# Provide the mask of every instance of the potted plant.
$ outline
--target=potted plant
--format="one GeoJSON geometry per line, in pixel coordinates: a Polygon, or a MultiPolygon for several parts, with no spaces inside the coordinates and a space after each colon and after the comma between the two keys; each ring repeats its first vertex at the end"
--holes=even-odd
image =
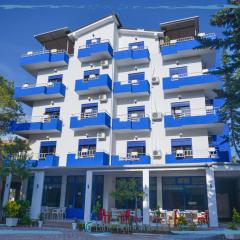
{"type": "Polygon", "coordinates": [[[6,226],[12,227],[13,226],[17,226],[18,221],[18,217],[20,206],[16,201],[9,201],[4,208],[4,210],[6,217],[6,226]]]}
{"type": "Polygon", "coordinates": [[[95,205],[93,206],[92,215],[92,219],[95,220],[99,220],[99,212],[101,208],[100,197],[99,195],[95,205]]]}
{"type": "Polygon", "coordinates": [[[77,228],[77,219],[75,218],[73,223],[72,221],[72,230],[76,230],[77,228]]]}
{"type": "Polygon", "coordinates": [[[42,228],[43,222],[43,214],[41,213],[39,214],[38,223],[38,227],[41,228],[42,228]]]}

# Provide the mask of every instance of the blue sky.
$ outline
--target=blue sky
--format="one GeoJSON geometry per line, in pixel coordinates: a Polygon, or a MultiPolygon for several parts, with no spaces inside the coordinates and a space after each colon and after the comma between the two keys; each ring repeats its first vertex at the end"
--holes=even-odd
{"type": "MultiPolygon", "coordinates": [[[[21,54],[31,50],[36,51],[41,50],[41,46],[33,37],[33,35],[66,26],[73,30],[97,19],[112,13],[118,13],[121,21],[124,27],[130,27],[150,29],[159,29],[160,22],[162,22],[196,15],[200,17],[200,30],[204,32],[215,32],[220,33],[219,29],[213,28],[209,23],[211,15],[221,8],[226,4],[226,0],[160,0],[93,0],[89,1],[83,0],[59,0],[51,1],[43,0],[39,1],[33,0],[17,0],[13,1],[9,0],[0,0],[0,17],[1,29],[0,42],[0,74],[9,80],[14,81],[16,86],[22,85],[25,82],[33,82],[36,80],[21,68],[19,62],[21,54]]],[[[25,108],[28,113],[29,109],[25,108]]]]}

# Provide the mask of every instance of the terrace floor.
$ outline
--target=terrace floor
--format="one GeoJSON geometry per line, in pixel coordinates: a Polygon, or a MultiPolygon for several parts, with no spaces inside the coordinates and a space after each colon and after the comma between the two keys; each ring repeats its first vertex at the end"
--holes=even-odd
{"type": "MultiPolygon", "coordinates": [[[[210,240],[216,240],[225,239],[223,234],[227,231],[223,229],[217,230],[195,231],[188,232],[190,231],[173,232],[175,233],[171,235],[167,234],[146,234],[142,233],[134,234],[122,234],[100,233],[86,233],[78,231],[73,231],[69,229],[57,228],[52,228],[44,227],[40,229],[32,227],[28,228],[20,227],[10,228],[4,227],[0,227],[0,239],[3,240],[44,240],[69,240],[67,239],[76,240],[93,240],[97,239],[104,240],[102,239],[109,240],[143,240],[147,239],[166,240],[179,240],[190,239],[201,240],[205,239],[210,240]]],[[[240,231],[233,231],[227,230],[228,234],[232,234],[232,233],[240,235],[240,231]]]]}

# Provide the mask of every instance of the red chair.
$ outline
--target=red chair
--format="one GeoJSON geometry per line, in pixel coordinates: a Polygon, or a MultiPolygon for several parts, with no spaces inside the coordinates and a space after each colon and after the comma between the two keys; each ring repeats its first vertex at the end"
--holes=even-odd
{"type": "Polygon", "coordinates": [[[130,220],[131,214],[130,210],[126,210],[125,213],[125,220],[126,224],[130,224],[130,220]]]}

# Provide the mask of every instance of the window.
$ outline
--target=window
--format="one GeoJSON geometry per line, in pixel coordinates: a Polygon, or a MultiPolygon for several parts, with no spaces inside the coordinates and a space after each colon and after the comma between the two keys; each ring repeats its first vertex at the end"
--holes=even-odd
{"type": "Polygon", "coordinates": [[[128,107],[128,120],[133,121],[139,121],[139,119],[145,117],[145,107],[143,106],[136,106],[134,107],[128,107]]]}
{"type": "Polygon", "coordinates": [[[82,104],[82,109],[81,114],[82,118],[90,118],[97,117],[98,109],[98,104],[96,103],[92,103],[88,104],[82,104]]]}
{"type": "Polygon", "coordinates": [[[128,141],[127,144],[127,157],[130,159],[140,159],[138,158],[142,155],[145,155],[146,153],[145,141],[128,141]]]}
{"type": "Polygon", "coordinates": [[[84,80],[88,80],[95,79],[100,75],[100,70],[98,69],[92,69],[94,70],[90,70],[84,71],[84,80]]]}
{"type": "Polygon", "coordinates": [[[171,68],[169,70],[169,74],[171,78],[174,78],[176,76],[178,78],[184,77],[188,76],[187,67],[188,66],[183,66],[185,67],[181,67],[171,68]]]}
{"type": "Polygon", "coordinates": [[[61,188],[62,177],[60,176],[46,176],[44,180],[44,184],[43,195],[42,204],[43,206],[54,207],[59,207],[60,202],[61,188]]]}
{"type": "Polygon", "coordinates": [[[145,73],[143,72],[139,72],[141,73],[134,73],[128,74],[128,82],[133,84],[137,84],[140,82],[138,81],[145,80],[145,73]]]}
{"type": "Polygon", "coordinates": [[[172,116],[176,118],[184,117],[189,116],[191,116],[190,106],[190,102],[188,101],[186,102],[179,102],[171,103],[171,108],[172,116]]]}
{"type": "Polygon", "coordinates": [[[44,119],[45,122],[52,120],[51,119],[59,118],[60,114],[60,107],[54,107],[50,108],[46,108],[45,110],[44,119]]]}
{"type": "Polygon", "coordinates": [[[140,42],[129,43],[129,49],[136,50],[140,49],[144,49],[144,41],[140,41],[140,42]]]}
{"type": "Polygon", "coordinates": [[[194,210],[203,211],[207,210],[207,201],[206,186],[205,177],[163,177],[163,208],[169,210],[177,209],[184,210],[194,210]]]}
{"type": "Polygon", "coordinates": [[[28,179],[27,188],[26,201],[27,199],[30,203],[31,205],[32,199],[33,190],[34,184],[34,176],[30,176],[28,179]]]}
{"type": "Polygon", "coordinates": [[[85,195],[85,176],[68,176],[67,178],[66,195],[65,202],[65,206],[68,208],[82,208],[84,207],[85,195]]]}
{"type": "Polygon", "coordinates": [[[62,82],[63,75],[61,74],[62,75],[57,75],[49,76],[48,78],[48,82],[56,83],[57,82],[62,82]]]}
{"type": "Polygon", "coordinates": [[[172,150],[172,154],[174,154],[176,158],[177,159],[192,158],[193,154],[192,149],[192,139],[190,138],[181,138],[179,139],[172,139],[171,142],[172,150]]]}
{"type": "Polygon", "coordinates": [[[47,158],[45,157],[48,155],[55,155],[56,151],[56,141],[43,141],[45,142],[41,142],[40,149],[39,160],[43,160],[47,158]]]}
{"type": "Polygon", "coordinates": [[[80,139],[79,142],[79,147],[78,158],[94,157],[94,156],[96,152],[96,139],[80,139]]]}

